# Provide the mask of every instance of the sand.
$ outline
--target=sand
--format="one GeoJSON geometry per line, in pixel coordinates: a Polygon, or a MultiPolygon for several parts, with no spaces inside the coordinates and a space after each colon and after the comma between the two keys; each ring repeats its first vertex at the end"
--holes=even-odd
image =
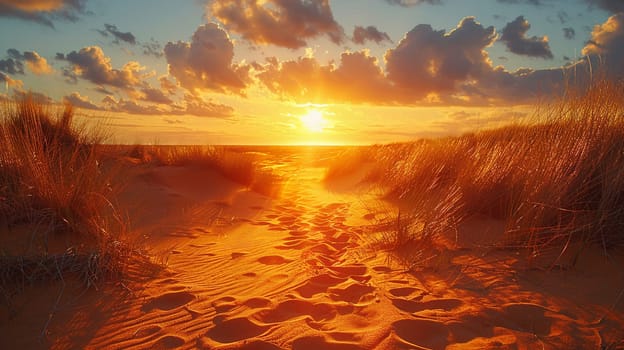
{"type": "Polygon", "coordinates": [[[121,199],[132,221],[135,240],[148,248],[167,268],[137,272],[135,277],[99,285],[98,290],[86,290],[71,281],[31,287],[11,298],[12,309],[0,303],[0,349],[46,348],[141,349],[575,349],[624,348],[624,301],[621,294],[624,289],[623,258],[615,252],[608,257],[599,249],[583,251],[574,267],[563,263],[548,270],[528,261],[524,253],[493,248],[490,243],[500,234],[501,224],[486,218],[473,218],[449,238],[449,248],[409,271],[385,253],[369,249],[369,228],[382,213],[374,210],[378,201],[374,193],[358,186],[358,176],[326,185],[321,182],[324,170],[320,159],[331,157],[335,150],[295,149],[265,154],[264,162],[285,177],[280,194],[273,199],[250,191],[213,172],[190,167],[150,167],[137,165],[126,175],[130,182],[121,199]]]}

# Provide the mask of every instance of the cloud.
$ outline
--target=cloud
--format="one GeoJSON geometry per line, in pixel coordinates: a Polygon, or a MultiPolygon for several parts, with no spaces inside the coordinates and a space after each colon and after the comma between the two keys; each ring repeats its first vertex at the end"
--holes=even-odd
{"type": "Polygon", "coordinates": [[[563,11],[557,11],[557,16],[561,24],[564,24],[568,22],[569,20],[569,16],[566,11],[561,10],[563,11]]]}
{"type": "Polygon", "coordinates": [[[26,1],[20,0],[0,0],[0,16],[17,18],[22,20],[33,21],[49,27],[54,27],[53,20],[63,20],[76,21],[80,14],[85,14],[85,6],[86,0],[30,0],[26,1]]]}
{"type": "Polygon", "coordinates": [[[501,40],[512,53],[533,57],[547,58],[552,59],[553,55],[549,47],[548,38],[544,36],[540,38],[535,36],[529,38],[525,35],[530,28],[530,24],[523,16],[519,16],[514,21],[507,23],[502,32],[501,40]]]}
{"type": "Polygon", "coordinates": [[[131,114],[146,115],[162,115],[167,113],[167,110],[163,108],[157,106],[140,104],[133,100],[129,100],[121,98],[118,100],[108,94],[102,101],[103,106],[107,110],[115,112],[122,112],[131,114]]]}
{"type": "Polygon", "coordinates": [[[259,80],[272,92],[284,98],[291,98],[303,102],[328,102],[326,101],[364,103],[373,102],[382,104],[392,101],[393,97],[390,93],[392,87],[386,79],[375,57],[370,56],[366,50],[352,53],[348,52],[342,53],[338,67],[332,64],[322,65],[313,57],[303,57],[296,60],[281,62],[274,58],[270,58],[267,63],[261,68],[262,72],[258,76],[259,80]]]}
{"type": "Polygon", "coordinates": [[[106,85],[126,89],[141,85],[146,75],[141,72],[145,69],[137,61],[131,61],[127,63],[120,69],[113,68],[110,62],[110,58],[106,56],[99,46],[88,46],[77,51],[73,51],[65,55],[57,55],[57,59],[61,59],[70,63],[71,67],[63,73],[70,79],[80,77],[93,83],[99,85],[106,85]]]}
{"type": "Polygon", "coordinates": [[[178,86],[172,82],[166,77],[168,76],[161,76],[160,78],[159,76],[159,81],[161,89],[165,91],[167,94],[171,95],[175,94],[176,90],[177,90],[178,86]]]}
{"type": "Polygon", "coordinates": [[[165,46],[164,51],[168,66],[169,74],[177,79],[181,86],[192,92],[199,90],[208,90],[223,93],[230,92],[242,95],[249,77],[249,66],[233,64],[234,49],[233,44],[226,32],[213,23],[200,25],[193,35],[191,42],[178,41],[174,43],[169,41],[165,46]]]}
{"type": "Polygon", "coordinates": [[[22,100],[27,97],[40,104],[54,104],[54,100],[46,94],[38,92],[22,90],[21,88],[16,88],[13,93],[14,95],[13,100],[22,100]]]}
{"type": "Polygon", "coordinates": [[[490,69],[489,58],[484,49],[492,44],[496,38],[496,32],[492,26],[485,28],[472,17],[466,17],[449,33],[433,30],[430,25],[420,24],[406,34],[396,47],[387,51],[385,55],[387,74],[388,79],[405,91],[413,98],[420,99],[432,93],[438,94],[452,91],[462,82],[480,77],[484,71],[490,69]]]}
{"type": "Polygon", "coordinates": [[[614,14],[622,12],[624,12],[624,1],[620,0],[584,0],[591,6],[598,6],[598,7],[610,12],[614,14]]]}
{"type": "Polygon", "coordinates": [[[174,102],[168,97],[159,89],[148,87],[141,89],[141,95],[140,99],[146,101],[159,104],[169,104],[174,102]]]}
{"type": "Polygon", "coordinates": [[[52,67],[48,64],[47,60],[34,51],[24,51],[23,53],[13,48],[7,50],[8,59],[0,60],[0,71],[10,74],[24,74],[24,64],[33,73],[38,75],[49,74],[53,72],[52,67]]]}
{"type": "Polygon", "coordinates": [[[223,118],[232,117],[234,110],[231,106],[205,101],[200,97],[189,94],[185,94],[184,99],[184,104],[181,109],[176,110],[171,114],[187,115],[191,115],[199,117],[210,117],[223,118]]]}
{"type": "Polygon", "coordinates": [[[582,50],[583,58],[564,67],[558,68],[536,70],[528,69],[521,69],[515,72],[508,72],[498,66],[481,78],[477,87],[480,93],[490,96],[496,96],[504,101],[526,101],[537,96],[543,98],[562,94],[571,82],[574,87],[589,86],[588,82],[598,74],[605,78],[616,80],[624,78],[624,68],[621,63],[624,59],[624,12],[609,17],[604,23],[594,27],[590,40],[582,50]]]}
{"type": "Polygon", "coordinates": [[[422,4],[428,4],[437,5],[442,4],[442,0],[384,0],[388,3],[392,5],[397,5],[401,6],[406,7],[414,6],[422,4]]]}
{"type": "Polygon", "coordinates": [[[71,94],[63,97],[63,102],[68,103],[76,107],[83,109],[96,110],[102,109],[90,101],[88,96],[81,96],[79,92],[72,92],[71,94]]]}
{"type": "Polygon", "coordinates": [[[624,11],[608,18],[605,23],[595,26],[591,34],[591,38],[582,51],[582,54],[593,58],[594,63],[602,62],[597,68],[606,68],[607,72],[613,77],[622,77],[624,74],[624,68],[620,62],[624,62],[624,11]]]}
{"type": "Polygon", "coordinates": [[[330,64],[322,66],[312,57],[299,58],[298,60],[279,63],[274,59],[269,61],[269,66],[265,67],[266,71],[260,74],[259,78],[270,90],[279,95],[293,97],[305,102],[339,101],[362,103],[368,103],[372,102],[382,104],[391,102],[393,98],[391,94],[393,88],[387,80],[376,58],[369,55],[367,50],[356,52],[345,52],[341,54],[339,65],[330,64]]]}
{"type": "Polygon", "coordinates": [[[53,72],[52,67],[48,64],[46,59],[40,56],[37,52],[33,51],[26,51],[22,54],[28,68],[34,73],[38,75],[49,74],[53,72]]]}
{"type": "Polygon", "coordinates": [[[501,67],[493,67],[486,48],[493,44],[497,37],[496,31],[492,26],[484,27],[472,17],[466,17],[450,32],[434,30],[430,25],[422,24],[415,27],[393,48],[385,52],[385,72],[378,61],[366,51],[343,53],[339,62],[322,65],[312,56],[281,62],[274,58],[268,59],[267,63],[256,68],[260,73],[256,76],[268,90],[281,97],[301,102],[338,102],[413,105],[457,105],[476,106],[513,104],[526,102],[539,96],[547,96],[560,90],[563,85],[563,73],[561,69],[547,70],[521,70],[510,72],[501,67]]]}
{"type": "Polygon", "coordinates": [[[17,74],[24,74],[24,69],[23,64],[21,61],[12,59],[13,58],[7,58],[9,59],[0,60],[0,72],[2,72],[7,73],[12,75],[17,74]]]}
{"type": "Polygon", "coordinates": [[[112,43],[117,44],[126,43],[132,45],[138,45],[142,49],[142,53],[147,56],[152,56],[156,58],[160,58],[164,55],[162,45],[152,37],[149,41],[143,42],[137,40],[136,36],[130,32],[123,32],[118,30],[117,26],[110,24],[104,24],[104,29],[96,29],[97,32],[104,37],[112,37],[112,43]]]}
{"type": "Polygon", "coordinates": [[[6,74],[2,72],[0,72],[0,83],[4,85],[6,90],[13,87],[20,88],[23,86],[23,82],[21,80],[13,79],[11,77],[6,74]]]}
{"type": "Polygon", "coordinates": [[[387,33],[379,31],[375,26],[367,26],[366,28],[361,26],[356,26],[354,29],[352,40],[354,43],[362,45],[367,41],[373,41],[379,43],[384,41],[393,42],[390,38],[387,33]]]}
{"type": "Polygon", "coordinates": [[[18,50],[10,49],[6,51],[12,59],[25,62],[30,71],[38,75],[49,74],[53,72],[52,67],[48,63],[46,59],[40,56],[37,52],[33,51],[25,51],[21,54],[18,50]]]}
{"type": "Polygon", "coordinates": [[[157,58],[161,58],[164,55],[162,45],[154,39],[152,37],[149,42],[144,42],[140,45],[143,49],[143,54],[147,56],[152,56],[157,58]]]}
{"type": "Polygon", "coordinates": [[[97,30],[101,35],[105,37],[112,36],[113,38],[113,42],[118,44],[122,41],[134,45],[137,43],[135,36],[130,32],[123,32],[119,31],[115,25],[108,24],[104,24],[104,30],[97,30]]]}
{"type": "Polygon", "coordinates": [[[564,35],[565,38],[569,40],[574,39],[576,34],[574,29],[571,27],[564,27],[566,28],[562,28],[564,35]]]}
{"type": "Polygon", "coordinates": [[[624,69],[620,64],[624,59],[624,13],[613,16],[601,25],[595,27],[590,41],[582,52],[587,57],[565,66],[548,69],[532,69],[524,68],[511,72],[500,66],[493,66],[486,49],[498,38],[494,27],[485,27],[471,17],[463,18],[453,31],[435,30],[427,24],[418,25],[406,34],[403,39],[385,53],[385,68],[366,50],[342,53],[339,61],[322,64],[315,58],[309,55],[286,61],[270,58],[263,64],[255,64],[254,71],[259,82],[269,91],[281,98],[304,103],[357,103],[383,105],[496,106],[525,104],[534,102],[536,98],[546,99],[562,95],[571,82],[583,82],[590,78],[590,68],[599,66],[599,61],[608,68],[610,78],[618,79],[624,77],[624,69]]]}
{"type": "Polygon", "coordinates": [[[565,80],[569,73],[566,69],[561,68],[543,69],[537,70],[525,68],[510,72],[499,66],[485,72],[474,85],[466,84],[461,87],[465,92],[471,96],[474,101],[484,101],[494,104],[520,104],[532,102],[537,98],[551,98],[563,93],[565,86],[565,80]]]}
{"type": "Polygon", "coordinates": [[[306,40],[322,36],[326,36],[333,42],[337,44],[344,42],[345,37],[343,28],[334,20],[330,5],[328,0],[215,0],[208,7],[209,12],[217,19],[222,22],[227,29],[240,35],[245,39],[256,44],[269,44],[294,49],[303,47],[307,45],[306,40]]]}
{"type": "Polygon", "coordinates": [[[186,94],[182,102],[168,105],[141,104],[135,100],[131,100],[122,98],[118,100],[109,94],[102,99],[102,109],[114,112],[119,112],[142,115],[164,115],[168,116],[177,115],[191,115],[201,117],[226,118],[232,116],[234,111],[232,107],[226,105],[205,101],[201,98],[190,94],[186,94]]]}
{"type": "Polygon", "coordinates": [[[184,122],[182,120],[176,119],[165,118],[162,120],[169,124],[184,124],[184,122]]]}
{"type": "Polygon", "coordinates": [[[493,27],[484,27],[471,16],[462,20],[455,29],[448,33],[442,30],[437,32],[429,25],[420,24],[406,34],[396,47],[385,51],[385,73],[375,57],[370,56],[366,50],[352,53],[348,52],[343,53],[338,64],[320,65],[314,57],[302,57],[296,60],[281,62],[274,58],[269,59],[267,64],[257,68],[259,80],[273,93],[283,98],[289,98],[301,102],[339,102],[389,104],[490,104],[497,96],[489,96],[477,86],[480,79],[487,77],[493,69],[485,49],[495,41],[496,33],[493,27]]]}

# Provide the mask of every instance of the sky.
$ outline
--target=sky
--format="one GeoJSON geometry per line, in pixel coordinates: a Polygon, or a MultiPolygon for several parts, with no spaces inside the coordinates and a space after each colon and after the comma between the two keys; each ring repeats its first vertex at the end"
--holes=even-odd
{"type": "Polygon", "coordinates": [[[599,66],[610,78],[622,79],[624,71],[624,0],[176,0],[0,0],[0,99],[9,100],[29,94],[44,102],[54,104],[70,103],[77,107],[79,118],[109,127],[113,143],[200,144],[367,144],[409,141],[418,138],[454,135],[503,124],[530,116],[534,105],[558,96],[568,87],[585,84],[599,66]]]}

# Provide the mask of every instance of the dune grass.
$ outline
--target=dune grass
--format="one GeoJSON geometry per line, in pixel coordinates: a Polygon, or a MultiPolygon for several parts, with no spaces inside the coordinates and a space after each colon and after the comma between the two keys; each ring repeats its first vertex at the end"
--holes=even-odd
{"type": "MultiPolygon", "coordinates": [[[[367,179],[383,187],[387,196],[408,205],[410,212],[402,214],[418,221],[418,225],[397,224],[392,235],[384,235],[385,246],[398,246],[410,236],[413,241],[424,239],[430,240],[429,236],[456,229],[457,224],[475,215],[483,215],[506,222],[506,229],[499,242],[506,247],[528,248],[531,258],[555,250],[562,254],[574,244],[581,247],[596,244],[607,250],[624,245],[624,169],[624,84],[600,80],[581,92],[571,92],[558,101],[540,106],[530,121],[462,136],[370,147],[358,155],[348,154],[347,158],[365,159],[374,165],[367,179]]],[[[345,164],[352,168],[350,160],[338,159],[328,170],[328,179],[347,172],[345,164]]]]}
{"type": "Polygon", "coordinates": [[[23,100],[5,103],[0,112],[0,232],[3,245],[0,249],[0,286],[6,286],[14,282],[31,283],[51,279],[62,279],[64,273],[75,273],[89,287],[105,276],[121,273],[127,262],[135,253],[124,241],[126,221],[116,208],[114,199],[116,192],[113,167],[104,165],[97,149],[106,136],[102,128],[96,125],[90,129],[73,121],[74,111],[70,104],[60,109],[40,104],[27,95],[23,100]]]}
{"type": "MultiPolygon", "coordinates": [[[[63,279],[63,273],[76,273],[89,287],[106,275],[122,274],[129,265],[145,258],[143,254],[129,244],[128,229],[130,219],[118,208],[116,197],[123,187],[120,174],[127,163],[121,162],[117,147],[103,144],[107,137],[106,131],[101,124],[79,124],[74,121],[74,108],[70,105],[56,107],[38,103],[29,95],[23,99],[5,103],[0,110],[0,287],[16,282],[29,283],[52,279],[63,279]]],[[[129,150],[129,156],[138,158],[140,162],[159,165],[194,166],[218,171],[228,178],[264,194],[274,194],[279,180],[271,171],[261,167],[253,155],[230,151],[222,147],[202,146],[135,146],[129,150]]]]}
{"type": "Polygon", "coordinates": [[[192,166],[202,169],[216,171],[228,179],[238,183],[264,195],[275,196],[279,190],[279,184],[281,180],[271,169],[262,167],[258,158],[255,154],[234,151],[222,146],[199,145],[183,146],[159,146],[135,145],[128,152],[128,156],[138,159],[145,164],[165,166],[192,166]]]}

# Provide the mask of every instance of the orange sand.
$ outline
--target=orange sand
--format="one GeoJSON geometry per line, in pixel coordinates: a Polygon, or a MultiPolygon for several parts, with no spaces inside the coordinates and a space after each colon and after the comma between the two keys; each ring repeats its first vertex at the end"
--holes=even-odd
{"type": "Polygon", "coordinates": [[[325,187],[320,181],[323,174],[322,163],[314,160],[331,156],[331,151],[300,149],[266,154],[265,163],[284,175],[283,189],[276,199],[250,192],[214,173],[192,168],[135,166],[128,175],[130,182],[123,196],[137,240],[168,265],[163,271],[144,271],[131,280],[104,285],[86,292],[69,280],[62,291],[59,304],[53,309],[62,287],[60,283],[29,288],[12,299],[12,314],[0,303],[0,349],[50,348],[141,349],[516,349],[598,349],[602,346],[624,347],[624,299],[620,295],[624,287],[623,258],[615,255],[608,260],[601,251],[583,253],[574,267],[562,267],[547,271],[527,265],[525,257],[514,252],[488,248],[488,242],[500,232],[500,224],[479,217],[461,226],[452,248],[412,272],[394,264],[384,252],[374,252],[367,248],[366,229],[378,214],[365,209],[373,207],[374,195],[357,190],[355,177],[325,187]],[[40,334],[52,312],[47,334],[40,334]]]}

